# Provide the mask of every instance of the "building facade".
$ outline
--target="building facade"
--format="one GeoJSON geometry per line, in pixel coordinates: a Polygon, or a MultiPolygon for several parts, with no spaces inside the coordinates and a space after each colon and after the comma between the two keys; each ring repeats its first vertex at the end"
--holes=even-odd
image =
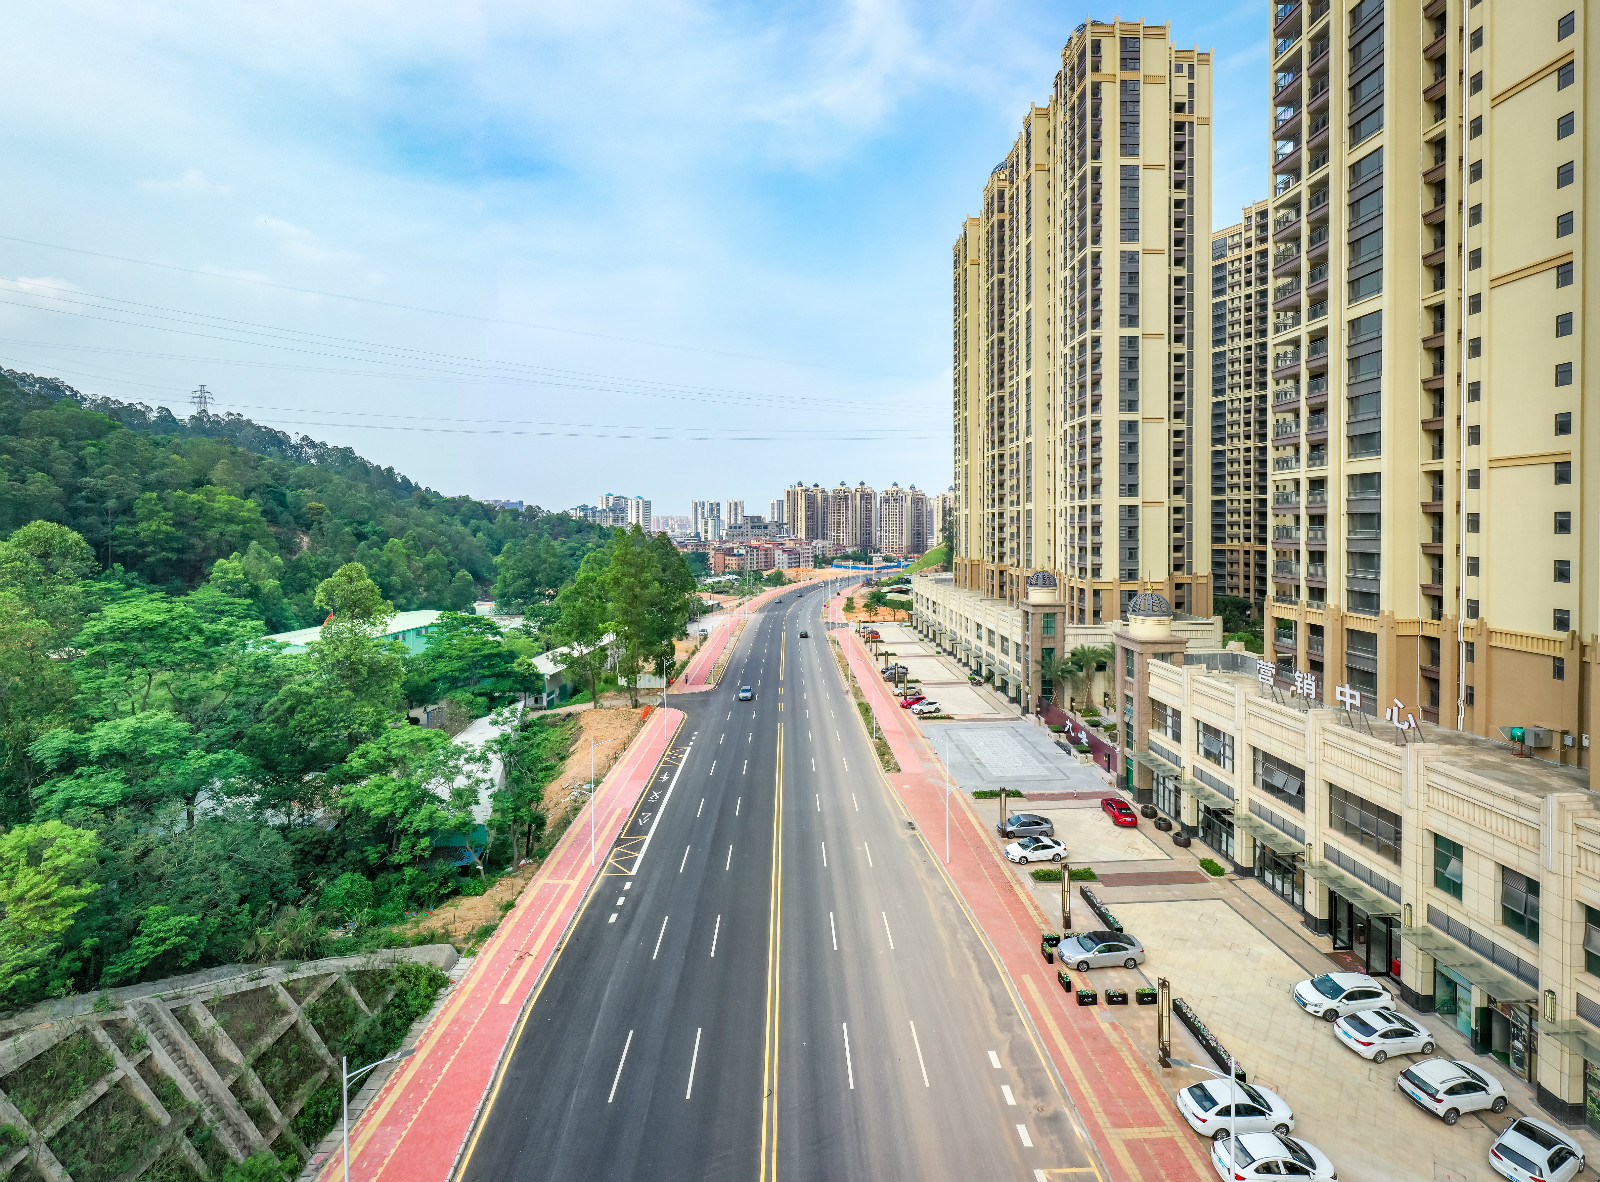
{"type": "Polygon", "coordinates": [[[745,517],[744,500],[728,499],[726,503],[726,511],[724,515],[724,531],[739,524],[745,517]]]}
{"type": "Polygon", "coordinates": [[[830,502],[828,492],[815,483],[809,486],[798,482],[785,490],[783,519],[791,535],[798,539],[808,541],[827,540],[830,530],[830,502]]]}
{"type": "Polygon", "coordinates": [[[895,483],[879,494],[876,518],[877,548],[884,554],[899,557],[922,554],[929,546],[929,516],[927,495],[913,485],[904,489],[895,483]]]}
{"type": "Polygon", "coordinates": [[[786,507],[784,499],[774,498],[769,501],[769,509],[768,520],[779,525],[784,525],[786,521],[786,507]]]}
{"type": "Polygon", "coordinates": [[[877,507],[875,491],[863,482],[854,487],[841,483],[826,491],[828,520],[826,539],[846,550],[872,551],[876,545],[876,527],[877,507]]]}
{"type": "Polygon", "coordinates": [[[1270,203],[1264,199],[1243,208],[1240,222],[1211,234],[1211,269],[1210,520],[1213,592],[1259,602],[1270,594],[1268,580],[1268,370],[1270,266],[1270,203]]]}
{"type": "Polygon", "coordinates": [[[1600,443],[1600,422],[1585,412],[1594,332],[1581,304],[1592,263],[1586,159],[1596,134],[1582,113],[1597,32],[1571,2],[1515,4],[1443,0],[1417,13],[1366,0],[1352,7],[1324,2],[1279,5],[1272,20],[1273,309],[1273,589],[1269,635],[1284,674],[1299,670],[1363,689],[1365,703],[1400,701],[1424,719],[1494,737],[1506,726],[1543,726],[1557,736],[1553,756],[1586,766],[1596,724],[1597,547],[1596,487],[1585,454],[1600,443]]]}
{"type": "Polygon", "coordinates": [[[703,541],[716,541],[721,539],[723,535],[722,509],[719,502],[712,500],[697,500],[691,502],[691,517],[693,533],[703,541]]]}

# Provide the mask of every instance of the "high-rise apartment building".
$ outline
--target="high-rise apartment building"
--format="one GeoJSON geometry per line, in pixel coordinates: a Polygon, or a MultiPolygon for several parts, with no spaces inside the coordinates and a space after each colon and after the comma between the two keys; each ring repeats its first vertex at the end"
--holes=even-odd
{"type": "Polygon", "coordinates": [[[783,519],[790,533],[796,538],[810,541],[827,540],[829,536],[831,511],[829,493],[818,484],[806,485],[801,481],[785,490],[783,519]]]}
{"type": "Polygon", "coordinates": [[[1272,10],[1273,337],[1273,590],[1269,633],[1281,666],[1359,690],[1368,711],[1398,699],[1421,718],[1499,738],[1503,726],[1547,727],[1553,740],[1536,755],[1586,765],[1600,718],[1593,689],[1600,618],[1595,474],[1584,461],[1600,443],[1600,418],[1585,413],[1595,331],[1581,304],[1595,249],[1586,236],[1597,201],[1587,188],[1586,152],[1598,134],[1585,117],[1589,56],[1600,35],[1573,1],[1436,0],[1423,8],[1301,1],[1272,10]]]}
{"type": "Polygon", "coordinates": [[[850,550],[872,551],[876,544],[876,492],[863,482],[853,487],[841,483],[826,491],[828,520],[826,540],[850,550]]]}
{"type": "Polygon", "coordinates": [[[697,500],[691,502],[691,515],[693,531],[702,541],[713,541],[721,539],[723,532],[722,509],[719,502],[712,500],[697,500]]]}
{"type": "Polygon", "coordinates": [[[903,489],[896,482],[878,495],[876,529],[878,549],[885,555],[902,556],[922,554],[928,547],[929,505],[927,495],[913,485],[903,489]]]}
{"type": "Polygon", "coordinates": [[[1241,221],[1211,235],[1210,520],[1213,592],[1258,601],[1268,595],[1268,367],[1270,267],[1270,203],[1264,199],[1243,208],[1241,221]]]}
{"type": "Polygon", "coordinates": [[[724,529],[740,524],[745,516],[744,500],[728,499],[726,503],[726,511],[724,517],[724,529]]]}
{"type": "Polygon", "coordinates": [[[769,511],[768,518],[769,522],[781,525],[786,523],[785,508],[786,510],[785,500],[780,498],[774,498],[769,501],[769,511]]]}
{"type": "Polygon", "coordinates": [[[626,509],[628,526],[639,525],[645,532],[649,532],[652,522],[652,501],[641,497],[627,498],[626,509]]]}

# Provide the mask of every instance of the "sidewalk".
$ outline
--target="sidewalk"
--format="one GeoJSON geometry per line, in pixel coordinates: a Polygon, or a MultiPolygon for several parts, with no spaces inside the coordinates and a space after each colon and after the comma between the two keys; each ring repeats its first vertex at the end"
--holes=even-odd
{"type": "MultiPolygon", "coordinates": [[[[570,826],[546,862],[417,1043],[415,1054],[395,1072],[351,1131],[351,1173],[368,1182],[447,1182],[520,1017],[544,976],[565,933],[605,864],[590,866],[590,827],[585,819],[570,826]]],[[[598,808],[596,846],[606,852],[631,819],[685,714],[670,709],[653,713],[621,761],[606,776],[589,808],[598,808]]],[[[343,1151],[335,1151],[319,1164],[322,1182],[335,1182],[342,1175],[343,1151]]]]}
{"type": "MultiPolygon", "coordinates": [[[[1153,1066],[1153,1043],[1137,1043],[1125,1025],[1100,1008],[1079,1008],[1057,982],[1054,966],[1044,964],[1039,951],[1039,934],[1057,927],[1021,887],[999,855],[987,824],[977,819],[964,793],[950,794],[950,852],[946,872],[1005,967],[1098,1152],[1115,1182],[1178,1181],[1212,1178],[1205,1145],[1181,1121],[1153,1066]]],[[[840,635],[851,667],[903,772],[887,776],[936,856],[943,852],[944,772],[916,726],[886,690],[858,636],[840,635]]]]}

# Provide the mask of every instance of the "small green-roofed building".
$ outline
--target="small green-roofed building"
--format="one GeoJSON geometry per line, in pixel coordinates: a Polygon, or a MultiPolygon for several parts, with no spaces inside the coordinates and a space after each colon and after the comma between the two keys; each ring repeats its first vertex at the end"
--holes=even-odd
{"type": "MultiPolygon", "coordinates": [[[[410,653],[419,653],[425,648],[427,636],[441,614],[439,610],[416,610],[400,612],[391,617],[381,636],[385,639],[400,640],[410,653]]],[[[321,625],[268,636],[263,639],[285,644],[288,652],[304,652],[309,644],[320,639],[321,625]]]]}

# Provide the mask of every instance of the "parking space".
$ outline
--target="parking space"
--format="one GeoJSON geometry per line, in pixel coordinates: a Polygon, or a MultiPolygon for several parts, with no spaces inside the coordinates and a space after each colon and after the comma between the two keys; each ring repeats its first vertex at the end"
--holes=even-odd
{"type": "Polygon", "coordinates": [[[1106,776],[1092,765],[1079,764],[1053,744],[1048,732],[1028,721],[997,721],[985,723],[928,724],[924,732],[950,770],[953,780],[965,789],[1008,787],[1030,792],[1098,794],[1106,788],[1106,776]]]}
{"type": "Polygon", "coordinates": [[[1051,819],[1056,827],[1056,835],[1066,843],[1074,864],[1091,866],[1109,863],[1142,862],[1171,862],[1171,856],[1152,839],[1145,826],[1126,828],[1114,825],[1094,799],[1063,802],[1029,802],[1021,807],[1051,819]]]}

